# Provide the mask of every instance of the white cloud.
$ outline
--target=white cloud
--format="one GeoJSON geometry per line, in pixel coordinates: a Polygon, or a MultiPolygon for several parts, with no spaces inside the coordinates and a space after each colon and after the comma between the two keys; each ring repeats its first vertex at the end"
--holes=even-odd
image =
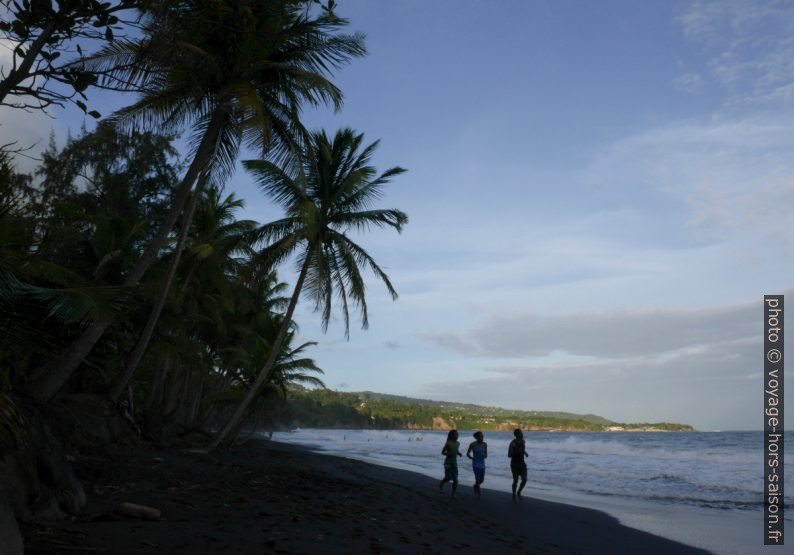
{"type": "MultiPolygon", "coordinates": [[[[15,159],[16,170],[28,174],[39,164],[35,159],[47,147],[50,134],[54,133],[57,141],[62,139],[65,134],[61,126],[55,118],[40,110],[26,110],[4,106],[0,106],[0,145],[14,145],[8,148],[23,148],[25,156],[17,155],[15,159]]],[[[9,72],[12,62],[12,48],[14,43],[6,39],[0,39],[0,67],[5,75],[9,72]]],[[[5,101],[13,103],[15,97],[8,97],[5,101]]]]}
{"type": "Polygon", "coordinates": [[[786,114],[762,114],[751,117],[676,122],[621,139],[602,149],[587,172],[588,179],[597,184],[617,182],[622,186],[642,187],[663,192],[685,204],[689,211],[688,225],[693,232],[721,240],[766,241],[774,239],[774,243],[794,247],[794,231],[785,222],[794,198],[794,137],[791,133],[794,118],[786,114]]]}
{"type": "MultiPolygon", "coordinates": [[[[585,313],[569,310],[558,313],[532,314],[518,312],[482,319],[476,325],[458,330],[422,334],[425,341],[472,360],[481,360],[479,377],[442,378],[419,389],[416,394],[438,396],[442,391],[445,398],[471,402],[499,400],[501,406],[532,410],[571,410],[596,413],[618,421],[676,421],[690,423],[701,429],[750,429],[756,427],[757,399],[749,390],[760,391],[763,362],[761,358],[761,297],[753,301],[698,309],[616,310],[585,313]]],[[[790,297],[794,290],[782,291],[790,297]]]]}
{"type": "Polygon", "coordinates": [[[696,72],[688,72],[678,76],[673,81],[673,85],[676,90],[687,93],[694,94],[701,92],[704,86],[704,81],[700,74],[696,72]]]}
{"type": "Polygon", "coordinates": [[[725,12],[722,3],[716,2],[710,2],[696,1],[688,5],[686,10],[677,18],[682,28],[685,35],[689,38],[698,39],[711,38],[714,34],[717,23],[722,17],[725,12]]]}
{"type": "Polygon", "coordinates": [[[760,336],[756,303],[746,303],[727,307],[691,310],[681,309],[668,309],[555,314],[515,314],[492,318],[471,329],[460,332],[440,332],[424,334],[427,340],[469,356],[504,358],[509,357],[542,357],[556,352],[609,359],[601,362],[612,364],[621,357],[633,363],[649,363],[658,360],[662,354],[665,362],[685,356],[693,356],[708,349],[718,349],[760,336]]]}
{"type": "MultiPolygon", "coordinates": [[[[498,399],[501,406],[529,410],[563,410],[598,414],[617,421],[669,421],[689,423],[702,430],[755,429],[759,412],[758,395],[762,382],[759,333],[759,338],[720,341],[653,355],[638,354],[618,357],[600,357],[562,362],[518,362],[511,365],[483,367],[484,377],[472,379],[452,379],[429,384],[417,391],[418,395],[444,394],[445,398],[468,402],[498,399]]],[[[597,335],[599,330],[589,330],[597,335]]]]}
{"type": "Polygon", "coordinates": [[[715,82],[730,92],[732,104],[746,104],[790,101],[793,97],[791,91],[794,79],[794,4],[783,2],[772,2],[714,0],[691,2],[677,19],[685,37],[695,44],[701,47],[706,57],[705,65],[715,82]]]}
{"type": "Polygon", "coordinates": [[[37,157],[48,146],[50,134],[54,133],[57,143],[62,145],[65,134],[57,120],[41,111],[26,111],[5,106],[0,106],[0,144],[4,145],[13,143],[13,148],[25,148],[24,155],[15,155],[15,164],[17,171],[28,173],[34,170],[38,165],[37,157]]]}

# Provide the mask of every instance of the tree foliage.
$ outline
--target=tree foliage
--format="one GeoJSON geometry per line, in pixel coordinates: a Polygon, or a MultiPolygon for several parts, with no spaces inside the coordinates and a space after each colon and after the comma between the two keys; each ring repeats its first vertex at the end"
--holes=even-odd
{"type": "Polygon", "coordinates": [[[603,431],[612,428],[640,431],[694,431],[689,425],[670,423],[649,423],[627,424],[615,423],[593,415],[513,410],[465,404],[435,402],[404,397],[400,398],[368,392],[340,392],[323,389],[311,389],[295,386],[290,388],[287,409],[269,414],[269,425],[276,427],[360,428],[393,429],[433,429],[444,423],[449,426],[469,430],[498,430],[511,431],[518,426],[525,430],[546,431],[603,431]]]}
{"type": "Polygon", "coordinates": [[[327,326],[335,294],[348,329],[350,308],[359,310],[364,328],[368,322],[362,271],[368,267],[396,299],[394,287],[372,256],[353,240],[352,233],[379,226],[401,230],[408,218],[398,210],[371,209],[385,183],[404,170],[395,167],[379,175],[369,163],[377,142],[365,147],[362,134],[346,129],[331,139],[324,132],[308,133],[301,118],[304,106],[341,108],[343,92],[330,80],[337,69],[365,53],[363,34],[342,32],[348,22],[336,13],[334,0],[160,0],[62,0],[0,0],[0,40],[9,47],[9,62],[0,69],[0,104],[29,110],[73,104],[96,118],[100,115],[87,106],[89,87],[136,95],[129,105],[59,147],[53,140],[30,176],[16,171],[8,150],[0,147],[0,411],[10,425],[0,429],[0,445],[11,446],[25,421],[16,419],[14,397],[25,393],[46,404],[60,397],[95,395],[112,401],[128,390],[125,419],[139,422],[152,437],[176,423],[183,431],[232,420],[235,432],[275,410],[283,410],[293,383],[322,387],[321,370],[308,354],[315,343],[299,340],[292,316],[302,284],[288,297],[277,275],[290,252],[298,255],[306,288],[327,326]],[[244,201],[222,191],[243,146],[260,158],[248,165],[266,192],[287,209],[286,219],[265,225],[238,217],[244,201]],[[185,133],[188,151],[177,152],[173,141],[185,133]]]}
{"type": "Polygon", "coordinates": [[[10,50],[10,62],[0,70],[0,104],[25,109],[44,109],[52,105],[62,106],[71,100],[82,110],[97,118],[101,115],[94,110],[87,111],[85,91],[97,82],[98,74],[85,67],[86,54],[83,49],[89,44],[113,41],[118,30],[124,25],[130,25],[132,21],[122,21],[120,17],[135,18],[135,9],[149,3],[136,0],[118,0],[114,2],[101,2],[97,0],[13,0],[0,2],[3,12],[0,21],[0,34],[10,50]]]}
{"type": "MultiPolygon", "coordinates": [[[[181,213],[187,230],[205,182],[224,183],[233,169],[242,141],[266,155],[285,160],[300,144],[304,130],[299,118],[301,105],[330,103],[337,108],[341,105],[341,91],[327,79],[330,70],[363,53],[363,37],[343,35],[337,31],[347,22],[330,13],[330,8],[318,16],[309,12],[306,1],[278,0],[265,3],[251,0],[167,0],[146,6],[142,36],[135,40],[116,42],[92,57],[87,67],[104,75],[103,85],[139,92],[138,101],[114,114],[111,120],[133,134],[140,128],[156,128],[161,132],[192,131],[190,162],[157,231],[125,278],[124,285],[135,286],[150,268],[181,213]]],[[[29,393],[40,399],[51,399],[85,360],[110,325],[110,320],[97,320],[90,325],[66,349],[49,360],[39,379],[29,386],[29,393]]],[[[186,238],[184,234],[177,236],[173,261],[168,269],[156,301],[111,395],[117,396],[134,373],[149,342],[175,277],[186,238]]]]}
{"type": "MultiPolygon", "coordinates": [[[[129,351],[155,297],[164,270],[174,253],[161,250],[152,276],[136,288],[121,286],[124,274],[140,254],[165,210],[180,167],[169,137],[152,133],[124,134],[112,125],[103,125],[70,141],[61,149],[51,146],[44,154],[33,188],[30,177],[17,175],[7,161],[0,165],[0,186],[9,193],[0,212],[0,323],[3,332],[0,353],[0,390],[10,394],[34,377],[42,359],[80,333],[87,321],[111,315],[115,323],[70,381],[63,393],[102,393],[114,379],[117,361],[129,351]]],[[[188,253],[178,268],[180,286],[170,293],[163,318],[146,353],[142,371],[131,384],[139,405],[145,407],[151,421],[174,420],[186,428],[198,426],[220,416],[240,397],[267,356],[282,321],[283,285],[278,282],[273,268],[264,268],[254,261],[257,222],[236,217],[244,202],[213,187],[202,194],[189,232],[188,253]]],[[[279,355],[279,369],[259,393],[262,400],[253,408],[261,412],[263,402],[284,396],[288,383],[322,384],[314,375],[322,371],[304,353],[312,344],[293,345],[292,332],[279,355]]]]}

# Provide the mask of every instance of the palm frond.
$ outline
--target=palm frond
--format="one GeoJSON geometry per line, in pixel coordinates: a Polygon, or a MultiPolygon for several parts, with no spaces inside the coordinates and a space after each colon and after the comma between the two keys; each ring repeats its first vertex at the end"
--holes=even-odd
{"type": "Polygon", "coordinates": [[[253,174],[260,188],[277,203],[288,209],[294,205],[308,200],[305,186],[290,176],[280,167],[273,163],[266,160],[244,160],[242,163],[244,168],[253,174]]]}
{"type": "Polygon", "coordinates": [[[355,258],[358,265],[364,266],[368,265],[376,276],[383,282],[390,294],[393,300],[397,300],[398,296],[388,277],[371,256],[365,250],[343,234],[335,233],[334,238],[337,246],[344,245],[345,251],[349,250],[355,258]]]}
{"type": "Polygon", "coordinates": [[[332,223],[340,225],[340,229],[354,228],[359,231],[369,231],[371,227],[391,227],[401,232],[404,225],[408,223],[408,218],[406,214],[396,209],[381,209],[356,212],[347,212],[335,213],[331,218],[332,223]]]}

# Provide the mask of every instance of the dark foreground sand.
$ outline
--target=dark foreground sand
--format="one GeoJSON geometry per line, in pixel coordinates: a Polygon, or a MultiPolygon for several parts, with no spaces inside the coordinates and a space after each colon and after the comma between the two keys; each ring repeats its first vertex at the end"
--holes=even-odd
{"type": "Polygon", "coordinates": [[[461,485],[456,500],[437,491],[437,481],[421,475],[330,456],[313,454],[297,447],[255,440],[221,455],[205,455],[175,450],[159,451],[128,447],[114,452],[112,459],[84,457],[75,460],[76,470],[86,486],[89,505],[72,521],[23,526],[28,554],[108,553],[113,554],[138,553],[461,553],[493,554],[498,553],[662,554],[707,552],[620,525],[614,518],[597,511],[532,499],[515,504],[507,494],[485,490],[481,499],[473,498],[470,485],[461,485]],[[114,508],[123,501],[155,507],[163,512],[160,521],[145,521],[114,514],[114,508]]]}

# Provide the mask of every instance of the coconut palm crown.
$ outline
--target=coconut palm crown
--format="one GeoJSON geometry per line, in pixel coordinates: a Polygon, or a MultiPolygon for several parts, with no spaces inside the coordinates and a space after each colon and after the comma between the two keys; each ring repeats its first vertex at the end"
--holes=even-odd
{"type": "Polygon", "coordinates": [[[330,320],[333,292],[337,294],[344,318],[346,336],[349,336],[349,308],[351,304],[359,309],[363,328],[368,328],[365,286],[361,270],[368,266],[383,283],[394,300],[398,296],[387,275],[370,255],[347,235],[348,230],[367,231],[373,228],[391,227],[400,232],[407,221],[407,215],[397,209],[373,209],[372,203],[382,197],[384,185],[393,177],[407,171],[399,167],[393,167],[378,175],[376,169],[369,164],[378,140],[361,149],[364,135],[347,128],[338,131],[331,141],[324,131],[315,132],[300,164],[288,171],[266,160],[249,160],[242,163],[254,176],[262,190],[284,208],[287,214],[285,218],[262,226],[258,233],[269,245],[259,254],[271,263],[276,263],[293,253],[297,253],[297,262],[305,279],[302,287],[321,312],[323,329],[327,329],[330,320]]]}
{"type": "Polygon", "coordinates": [[[168,0],[154,4],[143,14],[145,37],[136,41],[116,41],[88,60],[94,70],[105,71],[104,84],[109,87],[137,91],[140,96],[136,102],[114,114],[111,119],[134,129],[141,126],[176,133],[191,126],[193,152],[197,153],[201,140],[210,130],[213,137],[209,165],[218,182],[223,183],[233,171],[240,143],[244,141],[251,147],[271,156],[283,155],[300,143],[305,133],[299,120],[301,104],[342,106],[342,92],[327,78],[333,70],[366,53],[363,35],[337,33],[348,21],[326,11],[318,15],[310,13],[311,3],[305,0],[238,0],[223,2],[215,0],[168,0]]]}

